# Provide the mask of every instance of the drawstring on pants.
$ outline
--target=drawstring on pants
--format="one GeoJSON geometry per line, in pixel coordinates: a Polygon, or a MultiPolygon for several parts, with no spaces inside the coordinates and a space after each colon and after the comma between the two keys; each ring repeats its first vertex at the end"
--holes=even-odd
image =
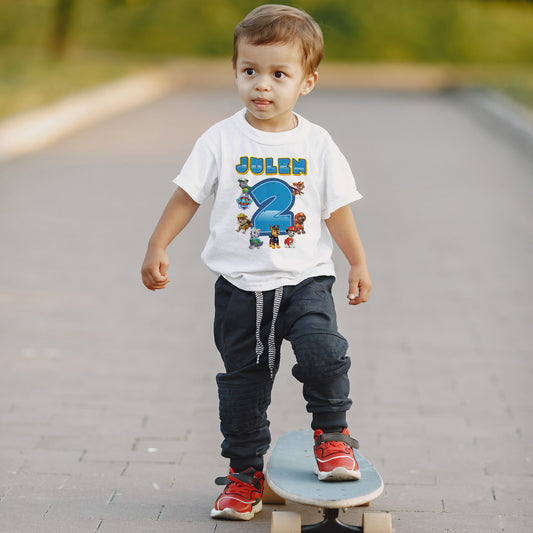
{"type": "MultiPolygon", "coordinates": [[[[275,332],[276,324],[283,295],[283,287],[279,287],[275,289],[273,308],[273,313],[271,327],[268,339],[268,365],[270,373],[270,377],[273,379],[276,355],[275,332]]],[[[260,331],[263,315],[264,301],[262,292],[257,291],[255,292],[256,302],[256,346],[257,364],[259,364],[264,351],[264,346],[260,337],[260,331]]]]}
{"type": "Polygon", "coordinates": [[[260,336],[260,329],[262,320],[263,310],[263,292],[255,292],[256,302],[256,354],[257,356],[256,363],[259,364],[261,356],[262,356],[264,349],[260,336]]]}

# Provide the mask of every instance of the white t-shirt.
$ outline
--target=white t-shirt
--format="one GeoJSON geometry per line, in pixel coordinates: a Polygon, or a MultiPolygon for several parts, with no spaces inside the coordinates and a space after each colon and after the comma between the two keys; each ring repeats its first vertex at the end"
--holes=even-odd
{"type": "Polygon", "coordinates": [[[210,221],[210,235],[202,254],[202,260],[211,271],[222,276],[240,289],[251,291],[265,291],[286,285],[295,285],[310,277],[322,275],[335,275],[332,259],[333,243],[325,222],[332,212],[362,197],[357,190],[349,164],[326,130],[297,115],[298,125],[292,130],[281,132],[265,132],[252,127],[245,118],[245,108],[234,115],[214,125],[201,136],[174,182],[188,193],[194,201],[201,204],[214,194],[214,200],[210,221]]]}

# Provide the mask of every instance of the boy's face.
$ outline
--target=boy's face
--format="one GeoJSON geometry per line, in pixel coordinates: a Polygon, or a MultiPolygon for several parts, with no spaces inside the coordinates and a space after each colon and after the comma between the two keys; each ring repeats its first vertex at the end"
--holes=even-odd
{"type": "Polygon", "coordinates": [[[254,45],[244,41],[238,44],[237,62],[234,70],[235,74],[238,93],[246,108],[246,118],[251,125],[258,129],[271,132],[284,131],[294,128],[296,124],[292,111],[300,95],[308,94],[313,88],[318,78],[318,73],[307,74],[303,68],[299,46],[292,44],[282,44],[254,45]]]}

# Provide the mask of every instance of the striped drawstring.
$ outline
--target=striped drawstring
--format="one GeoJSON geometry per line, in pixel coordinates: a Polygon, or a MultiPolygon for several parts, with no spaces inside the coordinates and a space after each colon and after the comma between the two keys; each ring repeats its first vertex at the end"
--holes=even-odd
{"type": "MultiPolygon", "coordinates": [[[[279,287],[275,289],[272,320],[268,343],[268,365],[270,373],[270,377],[273,378],[276,359],[276,353],[275,332],[276,324],[283,295],[283,287],[279,287]]],[[[260,292],[255,292],[256,300],[256,346],[257,364],[259,364],[264,351],[264,347],[260,337],[260,331],[263,314],[263,294],[260,292]]]]}
{"type": "Polygon", "coordinates": [[[255,292],[256,302],[256,357],[257,355],[256,363],[259,364],[261,356],[262,356],[264,349],[260,336],[260,331],[262,319],[263,311],[263,292],[255,292]]]}

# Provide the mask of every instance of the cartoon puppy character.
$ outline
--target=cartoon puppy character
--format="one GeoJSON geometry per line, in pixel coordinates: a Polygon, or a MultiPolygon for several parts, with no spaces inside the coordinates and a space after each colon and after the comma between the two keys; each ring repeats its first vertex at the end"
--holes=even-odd
{"type": "Polygon", "coordinates": [[[299,235],[301,234],[305,234],[304,223],[306,220],[306,215],[302,212],[295,214],[295,222],[294,226],[297,234],[299,235]]]}
{"type": "Polygon", "coordinates": [[[237,216],[238,225],[239,225],[238,229],[236,231],[238,232],[243,231],[245,234],[247,230],[252,227],[252,223],[250,219],[243,213],[239,213],[237,216]]]}
{"type": "Polygon", "coordinates": [[[271,234],[270,232],[269,239],[269,246],[274,249],[277,248],[275,247],[280,248],[279,240],[279,236],[280,232],[279,225],[273,225],[275,226],[270,226],[271,234]]]}
{"type": "Polygon", "coordinates": [[[293,248],[295,247],[294,242],[294,236],[296,231],[294,227],[290,226],[291,227],[287,228],[286,232],[288,236],[284,241],[285,247],[288,248],[293,248]]]}
{"type": "Polygon", "coordinates": [[[250,230],[250,237],[249,241],[250,243],[249,248],[252,249],[259,249],[263,244],[263,243],[259,237],[260,237],[260,230],[257,229],[252,227],[250,230]]]}
{"type": "Polygon", "coordinates": [[[247,197],[251,188],[248,184],[248,179],[239,179],[238,182],[244,196],[245,194],[247,197]]]}
{"type": "Polygon", "coordinates": [[[306,187],[303,181],[299,181],[301,182],[293,182],[293,187],[291,187],[292,193],[293,196],[302,195],[304,194],[302,190],[306,187]]]}

